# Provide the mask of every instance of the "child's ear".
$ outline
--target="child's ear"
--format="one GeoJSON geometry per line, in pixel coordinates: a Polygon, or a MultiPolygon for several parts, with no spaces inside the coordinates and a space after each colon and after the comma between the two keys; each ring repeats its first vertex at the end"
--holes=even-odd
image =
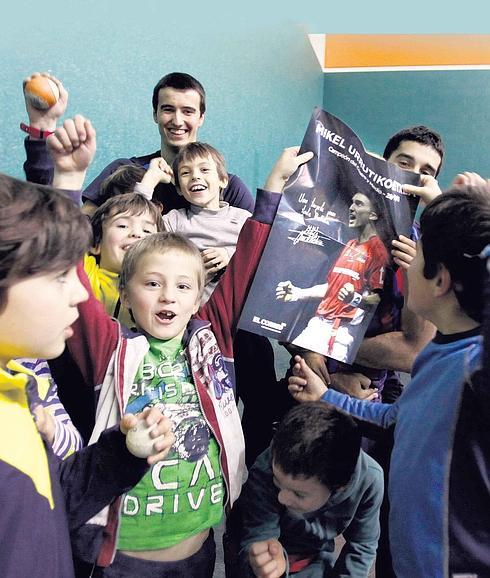
{"type": "Polygon", "coordinates": [[[228,184],[229,180],[227,174],[225,177],[221,178],[220,179],[220,186],[222,190],[226,188],[228,184]]]}
{"type": "Polygon", "coordinates": [[[119,295],[121,303],[127,310],[131,309],[131,306],[127,290],[126,288],[121,288],[119,291],[119,295]]]}
{"type": "Polygon", "coordinates": [[[202,290],[199,295],[196,299],[196,302],[192,311],[192,315],[195,315],[199,309],[201,305],[202,297],[202,290]]]}
{"type": "Polygon", "coordinates": [[[92,246],[89,250],[90,255],[99,256],[101,251],[100,244],[93,247],[92,246]]]}

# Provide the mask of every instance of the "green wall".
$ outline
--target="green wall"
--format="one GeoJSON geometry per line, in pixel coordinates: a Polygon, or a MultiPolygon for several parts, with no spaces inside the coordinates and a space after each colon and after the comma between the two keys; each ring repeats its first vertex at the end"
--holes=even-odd
{"type": "Polygon", "coordinates": [[[490,178],[490,169],[488,140],[490,133],[490,70],[458,71],[421,71],[346,73],[325,74],[323,107],[328,111],[339,117],[356,131],[368,149],[381,154],[389,137],[402,128],[417,124],[424,124],[439,132],[445,141],[446,153],[443,169],[439,179],[442,186],[448,186],[454,175],[465,170],[478,172],[490,178]]]}

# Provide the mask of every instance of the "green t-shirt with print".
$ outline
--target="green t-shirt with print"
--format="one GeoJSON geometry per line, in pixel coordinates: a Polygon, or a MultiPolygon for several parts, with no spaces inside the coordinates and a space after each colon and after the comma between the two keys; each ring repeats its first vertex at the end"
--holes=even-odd
{"type": "Polygon", "coordinates": [[[219,460],[219,447],[204,417],[180,337],[165,341],[149,338],[150,348],[138,370],[133,388],[125,411],[135,413],[142,411],[145,407],[162,404],[162,410],[171,420],[176,441],[165,459],[152,466],[139,483],[124,496],[118,544],[118,550],[146,550],[168,548],[220,522],[223,512],[224,487],[219,460]]]}

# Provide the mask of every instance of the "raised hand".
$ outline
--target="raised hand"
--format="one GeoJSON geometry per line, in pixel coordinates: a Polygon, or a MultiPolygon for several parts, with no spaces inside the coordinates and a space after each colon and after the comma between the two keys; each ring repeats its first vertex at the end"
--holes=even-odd
{"type": "Polygon", "coordinates": [[[82,186],[86,171],[96,152],[96,133],[90,121],[79,114],[72,119],[65,120],[62,126],[57,128],[53,135],[49,136],[47,140],[47,145],[55,165],[55,170],[53,186],[60,188],[73,189],[78,189],[82,186]]]}
{"type": "Polygon", "coordinates": [[[290,176],[297,170],[299,166],[309,161],[314,156],[313,152],[306,152],[300,155],[298,154],[300,146],[285,148],[274,166],[268,178],[264,187],[267,190],[273,192],[281,192],[290,176]]]}
{"type": "Polygon", "coordinates": [[[490,180],[486,180],[477,173],[471,172],[466,171],[457,175],[453,180],[452,186],[478,186],[490,184],[490,180]]]}

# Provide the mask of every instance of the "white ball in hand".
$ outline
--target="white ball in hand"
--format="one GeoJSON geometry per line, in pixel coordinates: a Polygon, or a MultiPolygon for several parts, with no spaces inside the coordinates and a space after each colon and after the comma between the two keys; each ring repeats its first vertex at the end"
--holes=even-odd
{"type": "Polygon", "coordinates": [[[142,458],[146,458],[151,455],[157,453],[154,447],[154,443],[163,436],[160,436],[156,438],[151,437],[150,432],[158,425],[155,423],[150,426],[143,420],[138,420],[137,424],[127,432],[126,437],[126,446],[131,453],[137,457],[142,458]]]}

